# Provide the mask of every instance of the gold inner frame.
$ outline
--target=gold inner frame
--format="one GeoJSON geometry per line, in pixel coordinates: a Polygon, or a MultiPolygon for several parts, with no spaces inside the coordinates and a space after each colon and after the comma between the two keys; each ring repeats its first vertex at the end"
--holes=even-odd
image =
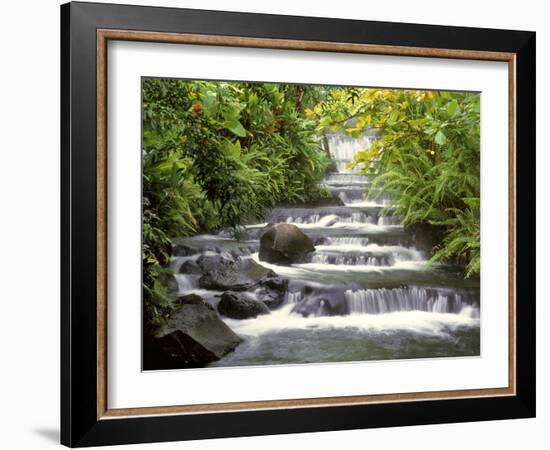
{"type": "Polygon", "coordinates": [[[166,33],[105,29],[97,29],[97,223],[97,419],[109,419],[132,416],[150,416],[154,415],[211,413],[255,410],[334,406],[412,401],[454,399],[480,397],[512,396],[516,394],[516,243],[515,228],[516,216],[515,151],[516,112],[515,108],[516,58],[515,53],[365,44],[256,38],[231,36],[166,33]],[[508,320],[509,338],[508,347],[509,351],[508,386],[500,388],[457,390],[368,395],[254,401],[190,405],[156,406],[132,408],[108,409],[107,400],[107,220],[107,44],[109,40],[243,47],[372,54],[399,56],[428,57],[499,61],[508,63],[509,82],[508,167],[508,199],[509,215],[508,228],[509,266],[509,316],[508,320]]]}

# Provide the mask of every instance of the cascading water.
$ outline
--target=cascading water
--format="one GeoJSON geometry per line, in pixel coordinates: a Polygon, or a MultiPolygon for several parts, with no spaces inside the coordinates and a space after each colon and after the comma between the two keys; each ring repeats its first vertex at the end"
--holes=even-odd
{"type": "Polygon", "coordinates": [[[452,313],[459,314],[463,312],[479,317],[479,305],[464,302],[461,295],[451,290],[433,289],[413,286],[411,287],[388,289],[383,288],[379,289],[347,290],[345,294],[346,300],[350,313],[373,314],[379,314],[400,311],[421,311],[437,313],[452,313]]]}
{"type": "Polygon", "coordinates": [[[348,165],[354,157],[356,153],[368,147],[376,137],[374,134],[370,134],[366,133],[363,137],[356,139],[350,137],[342,134],[329,134],[327,138],[332,157],[333,157],[336,163],[338,171],[338,175],[347,174],[353,174],[358,172],[358,169],[354,168],[349,168],[348,165]]]}
{"type": "MultiPolygon", "coordinates": [[[[266,215],[265,222],[294,224],[313,240],[316,248],[304,262],[287,266],[274,265],[258,260],[258,238],[265,224],[250,224],[247,228],[252,237],[246,242],[236,241],[226,233],[185,238],[181,249],[171,266],[177,272],[188,261],[195,261],[203,252],[225,255],[229,258],[251,258],[289,282],[282,304],[267,314],[244,320],[221,318],[245,340],[236,350],[211,365],[221,366],[338,361],[479,355],[480,324],[479,285],[467,281],[448,268],[437,265],[426,271],[428,255],[414,248],[414,242],[397,217],[381,214],[392,203],[389,195],[367,201],[363,196],[369,184],[369,178],[348,167],[355,154],[369,146],[377,135],[368,133],[359,139],[337,134],[328,136],[329,149],[339,171],[327,174],[323,185],[343,202],[339,206],[275,208],[266,215]]],[[[180,293],[198,292],[215,307],[222,292],[199,290],[198,275],[177,274],[180,293]]],[[[259,295],[257,290],[246,293],[249,299],[259,295]]]]}
{"type": "Polygon", "coordinates": [[[298,291],[294,292],[287,292],[286,296],[285,303],[290,304],[295,304],[299,303],[302,299],[302,293],[301,291],[298,291]]]}

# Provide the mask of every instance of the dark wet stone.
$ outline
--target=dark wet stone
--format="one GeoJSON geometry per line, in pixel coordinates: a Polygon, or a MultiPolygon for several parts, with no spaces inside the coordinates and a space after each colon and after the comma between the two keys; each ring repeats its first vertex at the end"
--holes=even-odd
{"type": "Polygon", "coordinates": [[[198,295],[192,294],[178,297],[176,310],[172,313],[165,325],[154,333],[144,336],[144,369],[153,370],[198,367],[204,367],[209,363],[219,359],[236,348],[241,340],[220,318],[212,306],[207,303],[198,295]]]}
{"type": "Polygon", "coordinates": [[[183,263],[180,267],[178,273],[183,274],[201,274],[203,273],[201,269],[198,265],[196,261],[192,260],[188,260],[183,263]]]}
{"type": "Polygon", "coordinates": [[[144,346],[144,355],[143,366],[144,370],[161,370],[204,367],[208,364],[219,359],[217,356],[187,334],[179,330],[175,330],[159,338],[150,337],[145,339],[144,346]]]}
{"type": "Polygon", "coordinates": [[[293,312],[297,313],[305,317],[312,316],[325,316],[344,315],[349,313],[344,293],[340,290],[320,289],[316,289],[309,286],[305,286],[302,291],[303,299],[293,308],[293,312]]]}
{"type": "Polygon", "coordinates": [[[283,223],[279,223],[267,229],[260,237],[260,244],[259,257],[260,261],[264,261],[276,264],[284,265],[288,265],[305,261],[308,254],[315,250],[312,240],[307,236],[295,225],[283,223]]]}
{"type": "Polygon", "coordinates": [[[251,299],[241,293],[228,292],[224,292],[218,305],[218,312],[224,316],[235,319],[244,319],[253,318],[263,314],[269,314],[270,312],[267,306],[262,302],[251,299]]]}
{"type": "Polygon", "coordinates": [[[253,260],[248,258],[244,259],[229,260],[222,257],[211,257],[207,260],[202,256],[196,261],[205,274],[199,280],[199,284],[202,288],[216,290],[224,290],[239,291],[248,290],[258,285],[266,280],[277,276],[273,271],[257,263],[253,260]]]}

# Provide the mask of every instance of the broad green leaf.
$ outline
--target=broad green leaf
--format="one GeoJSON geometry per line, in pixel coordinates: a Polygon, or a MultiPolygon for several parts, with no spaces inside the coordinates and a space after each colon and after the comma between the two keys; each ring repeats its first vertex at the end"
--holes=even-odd
{"type": "Polygon", "coordinates": [[[453,117],[457,111],[458,109],[458,104],[456,100],[453,100],[447,104],[447,111],[449,115],[449,116],[453,117]]]}
{"type": "Polygon", "coordinates": [[[436,133],[435,138],[435,142],[439,145],[444,145],[447,141],[447,139],[444,133],[440,130],[436,133]]]}
{"type": "Polygon", "coordinates": [[[246,131],[242,124],[236,119],[234,119],[224,123],[224,127],[226,128],[236,135],[240,137],[246,137],[246,131]]]}

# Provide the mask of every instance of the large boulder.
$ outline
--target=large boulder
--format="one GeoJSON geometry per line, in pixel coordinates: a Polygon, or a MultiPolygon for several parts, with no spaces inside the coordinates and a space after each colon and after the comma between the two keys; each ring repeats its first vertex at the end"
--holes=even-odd
{"type": "Polygon", "coordinates": [[[263,314],[269,314],[270,312],[267,306],[262,302],[251,299],[242,293],[224,292],[222,295],[217,307],[220,314],[227,317],[235,319],[244,319],[253,318],[263,314]]]}
{"type": "Polygon", "coordinates": [[[182,368],[204,367],[209,363],[219,359],[236,348],[241,340],[220,318],[212,306],[207,303],[198,295],[192,294],[178,298],[178,305],[176,309],[171,315],[166,324],[158,330],[151,336],[144,336],[144,370],[156,370],[182,368]]]}
{"type": "Polygon", "coordinates": [[[175,330],[160,337],[148,337],[144,338],[144,349],[143,370],[161,370],[205,367],[206,365],[219,359],[217,356],[187,334],[179,330],[175,330]]]}
{"type": "Polygon", "coordinates": [[[305,261],[308,254],[315,250],[312,240],[307,236],[295,225],[283,223],[279,223],[269,228],[261,235],[260,239],[259,260],[282,265],[288,265],[305,261]]]}
{"type": "Polygon", "coordinates": [[[243,259],[239,258],[233,260],[217,255],[213,256],[201,256],[197,261],[198,266],[200,267],[204,274],[199,280],[199,284],[202,288],[216,290],[222,290],[241,291],[248,290],[271,278],[277,277],[276,273],[248,258],[243,259]]]}

